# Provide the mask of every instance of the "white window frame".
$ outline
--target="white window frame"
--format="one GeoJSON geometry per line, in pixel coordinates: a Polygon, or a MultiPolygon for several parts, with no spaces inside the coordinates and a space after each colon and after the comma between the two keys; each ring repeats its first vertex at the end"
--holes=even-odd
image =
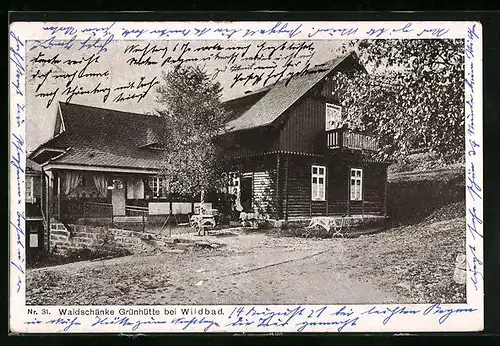
{"type": "Polygon", "coordinates": [[[233,193],[236,188],[236,196],[239,196],[240,194],[240,176],[239,172],[229,172],[228,190],[229,194],[233,194],[233,193]]]}
{"type": "Polygon", "coordinates": [[[339,126],[334,126],[331,124],[329,124],[330,118],[329,120],[328,113],[328,109],[331,108],[337,109],[340,113],[340,120],[342,120],[342,107],[331,103],[326,103],[325,112],[325,130],[327,131],[335,129],[339,128],[337,127],[339,126]]]}
{"type": "Polygon", "coordinates": [[[311,201],[326,201],[326,177],[327,179],[326,170],[326,166],[318,165],[311,165],[311,201]],[[323,182],[321,184],[320,181],[322,178],[323,182]]]}
{"type": "Polygon", "coordinates": [[[350,200],[353,201],[362,201],[363,199],[363,169],[361,168],[351,168],[350,171],[349,182],[350,196],[350,200]],[[359,191],[356,187],[357,186],[356,182],[358,182],[359,180],[359,191]],[[353,186],[356,188],[353,189],[353,186]],[[354,181],[354,185],[353,184],[353,180],[354,181]]]}
{"type": "Polygon", "coordinates": [[[148,182],[148,184],[153,194],[152,198],[154,199],[158,199],[165,198],[167,194],[165,190],[166,188],[167,187],[163,186],[163,194],[160,194],[162,188],[161,187],[160,183],[161,181],[164,186],[165,184],[165,178],[156,176],[152,177],[149,177],[148,182]],[[152,184],[149,184],[151,180],[152,184]]]}

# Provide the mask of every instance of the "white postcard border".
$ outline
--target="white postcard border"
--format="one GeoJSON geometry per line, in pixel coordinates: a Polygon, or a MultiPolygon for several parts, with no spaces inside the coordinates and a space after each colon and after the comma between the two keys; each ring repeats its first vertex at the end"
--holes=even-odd
{"type": "Polygon", "coordinates": [[[478,331],[483,329],[484,318],[483,245],[483,195],[482,88],[482,28],[479,22],[395,22],[70,22],[64,23],[18,22],[10,24],[9,73],[10,106],[9,124],[10,128],[9,175],[10,209],[9,274],[10,284],[9,305],[10,331],[16,333],[64,332],[70,333],[105,332],[127,333],[134,332],[148,333],[159,332],[338,332],[416,332],[439,331],[478,331]],[[467,270],[467,304],[352,305],[220,306],[193,306],[194,309],[222,310],[223,315],[193,315],[194,321],[173,321],[181,316],[180,310],[189,306],[77,306],[73,307],[41,306],[26,306],[25,287],[24,221],[25,117],[25,83],[26,79],[25,44],[26,40],[37,40],[48,45],[54,40],[65,40],[75,34],[79,37],[74,43],[83,47],[94,42],[101,44],[110,40],[132,39],[136,40],[173,39],[206,40],[238,39],[297,40],[311,39],[322,40],[367,38],[374,39],[398,38],[402,39],[419,38],[437,39],[448,38],[465,38],[466,54],[466,119],[465,124],[466,142],[467,270]],[[105,321],[94,315],[60,316],[60,308],[75,308],[89,314],[91,310],[108,310],[114,313],[105,321]],[[160,314],[143,316],[120,314],[121,309],[156,309],[160,314]],[[267,323],[257,323],[260,317],[274,315],[267,323]],[[235,323],[235,316],[244,316],[248,323],[235,323]],[[164,313],[170,310],[176,311],[175,316],[164,313]]]}

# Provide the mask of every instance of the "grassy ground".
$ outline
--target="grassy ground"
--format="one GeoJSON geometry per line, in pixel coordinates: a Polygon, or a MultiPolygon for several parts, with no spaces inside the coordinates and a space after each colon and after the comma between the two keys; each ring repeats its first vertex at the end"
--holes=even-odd
{"type": "Polygon", "coordinates": [[[419,223],[393,228],[381,233],[359,237],[359,241],[349,241],[347,244],[349,256],[342,260],[346,266],[355,266],[355,276],[360,277],[368,276],[375,278],[375,283],[388,290],[393,291],[412,302],[419,303],[439,302],[444,303],[454,303],[465,302],[466,294],[464,285],[456,284],[453,280],[453,275],[457,254],[465,252],[465,208],[464,203],[454,203],[437,210],[419,223]]]}

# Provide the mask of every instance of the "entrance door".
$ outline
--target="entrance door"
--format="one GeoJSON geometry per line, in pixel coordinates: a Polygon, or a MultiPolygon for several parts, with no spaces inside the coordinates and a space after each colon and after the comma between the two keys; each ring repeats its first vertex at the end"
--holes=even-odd
{"type": "Polygon", "coordinates": [[[115,180],[111,196],[111,199],[113,207],[113,215],[118,216],[125,216],[126,212],[125,210],[126,200],[125,192],[126,192],[125,182],[121,180],[115,180]]]}
{"type": "Polygon", "coordinates": [[[251,212],[253,211],[252,206],[252,192],[253,180],[251,176],[247,177],[243,176],[241,180],[241,204],[245,212],[251,212]]]}
{"type": "Polygon", "coordinates": [[[26,254],[27,264],[31,266],[33,264],[39,259],[43,249],[44,245],[44,229],[42,220],[26,220],[27,230],[28,230],[27,239],[26,254]]]}

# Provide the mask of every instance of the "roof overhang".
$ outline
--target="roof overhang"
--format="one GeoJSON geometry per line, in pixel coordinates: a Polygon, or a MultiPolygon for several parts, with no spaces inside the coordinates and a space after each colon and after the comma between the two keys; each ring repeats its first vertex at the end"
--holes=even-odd
{"type": "MultiPolygon", "coordinates": [[[[352,51],[338,58],[334,65],[329,68],[325,74],[306,89],[303,90],[300,95],[287,105],[277,117],[266,122],[258,124],[246,125],[242,128],[241,125],[235,126],[233,122],[243,117],[248,110],[244,112],[238,117],[227,122],[225,126],[225,133],[231,133],[256,129],[270,126],[280,122],[280,120],[285,113],[293,106],[302,100],[305,95],[312,89],[318,85],[320,81],[336,72],[347,63],[351,63],[354,67],[364,73],[368,73],[365,67],[361,63],[355,51],[352,51]]],[[[243,98],[261,93],[273,89],[272,85],[262,89],[241,97],[225,101],[224,104],[230,103],[243,98]]],[[[320,67],[329,62],[315,66],[320,67]]],[[[289,79],[286,83],[290,81],[289,79]]]]}
{"type": "Polygon", "coordinates": [[[56,148],[47,147],[43,147],[36,150],[29,155],[29,158],[38,163],[47,161],[49,159],[66,152],[66,149],[56,148]]]}
{"type": "Polygon", "coordinates": [[[160,171],[154,169],[125,167],[114,167],[98,166],[75,164],[66,164],[60,163],[48,162],[41,165],[45,171],[52,170],[68,170],[91,171],[103,172],[122,173],[133,173],[152,174],[156,174],[160,171]]]}

